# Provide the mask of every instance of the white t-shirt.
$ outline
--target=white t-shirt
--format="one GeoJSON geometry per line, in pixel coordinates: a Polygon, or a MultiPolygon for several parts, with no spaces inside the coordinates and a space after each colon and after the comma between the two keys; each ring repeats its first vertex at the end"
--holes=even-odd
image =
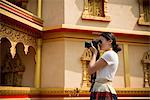
{"type": "Polygon", "coordinates": [[[118,60],[118,54],[112,50],[111,50],[104,52],[104,53],[101,57],[101,59],[104,59],[107,63],[108,65],[104,67],[104,68],[97,71],[96,80],[98,80],[102,78],[103,79],[107,79],[112,81],[114,78],[115,74],[117,70],[119,61],[118,62],[119,58],[118,60]]]}

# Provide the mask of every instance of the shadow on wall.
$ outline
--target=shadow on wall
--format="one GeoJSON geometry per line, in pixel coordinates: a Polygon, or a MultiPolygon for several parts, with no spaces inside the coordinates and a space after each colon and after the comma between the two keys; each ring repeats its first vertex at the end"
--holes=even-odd
{"type": "Polygon", "coordinates": [[[0,57],[1,55],[0,59],[1,63],[0,64],[0,85],[5,86],[33,86],[34,74],[34,70],[35,62],[34,58],[35,52],[29,48],[29,54],[27,55],[25,55],[24,49],[24,45],[21,43],[17,43],[16,48],[16,53],[13,59],[12,56],[10,52],[11,45],[10,41],[6,38],[2,38],[1,40],[0,47],[0,52],[1,50],[0,57]],[[31,52],[33,54],[31,55],[31,52]],[[32,56],[33,56],[34,57],[30,57],[32,56]],[[25,80],[25,84],[24,82],[25,80]],[[31,62],[33,63],[30,63],[31,62]]]}

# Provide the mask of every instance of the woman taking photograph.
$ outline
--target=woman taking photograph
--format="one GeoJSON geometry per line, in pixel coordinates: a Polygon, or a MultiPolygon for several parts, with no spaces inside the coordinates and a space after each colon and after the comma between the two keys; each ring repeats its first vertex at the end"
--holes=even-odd
{"type": "Polygon", "coordinates": [[[117,70],[119,62],[118,56],[117,52],[122,50],[121,49],[116,43],[116,39],[114,35],[112,33],[108,32],[105,32],[101,33],[98,39],[101,42],[98,45],[101,53],[102,50],[103,52],[103,53],[97,61],[96,58],[99,52],[93,45],[91,42],[92,47],[90,47],[90,51],[91,50],[93,55],[91,60],[89,64],[88,71],[90,75],[94,74],[96,71],[96,78],[93,86],[91,90],[90,100],[117,100],[117,97],[115,89],[113,88],[111,84],[115,76],[115,74],[117,70]]]}

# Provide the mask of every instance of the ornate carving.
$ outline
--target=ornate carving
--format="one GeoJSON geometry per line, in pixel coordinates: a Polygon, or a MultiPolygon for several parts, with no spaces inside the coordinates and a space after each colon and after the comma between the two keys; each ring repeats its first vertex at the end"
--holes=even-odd
{"type": "Polygon", "coordinates": [[[95,20],[110,21],[110,17],[107,10],[107,6],[108,0],[84,0],[84,10],[82,15],[82,19],[88,19],[95,20]]]}
{"type": "Polygon", "coordinates": [[[36,47],[36,39],[34,37],[30,36],[29,35],[22,32],[9,27],[2,23],[0,23],[0,38],[7,37],[10,41],[12,45],[11,49],[11,53],[14,58],[15,52],[16,54],[15,48],[16,44],[20,42],[24,44],[26,48],[25,49],[25,53],[27,53],[28,49],[26,49],[30,46],[34,47],[35,49],[36,47]]]}
{"type": "Polygon", "coordinates": [[[81,87],[84,88],[90,88],[91,83],[90,82],[90,75],[88,73],[88,67],[87,69],[90,59],[91,61],[92,54],[90,50],[86,48],[84,51],[83,55],[81,56],[82,68],[82,82],[81,87]]]}
{"type": "Polygon", "coordinates": [[[149,51],[144,53],[144,55],[142,59],[143,68],[144,74],[144,85],[142,86],[146,87],[150,87],[150,49],[149,51]]]}
{"type": "Polygon", "coordinates": [[[79,94],[80,90],[77,88],[74,89],[70,91],[64,91],[67,93],[68,92],[70,97],[74,97],[75,95],[75,97],[79,96],[79,94]]]}
{"type": "Polygon", "coordinates": [[[150,25],[150,0],[139,0],[140,10],[140,17],[138,21],[138,24],[143,25],[150,25]]]}
{"type": "MultiPolygon", "coordinates": [[[[76,91],[75,93],[76,95],[76,92],[78,95],[78,97],[82,97],[81,100],[84,97],[89,97],[90,95],[90,94],[89,90],[85,90],[78,89],[80,91],[77,92],[76,89],[77,91],[77,89],[74,88],[37,88],[21,87],[0,87],[0,94],[1,98],[3,96],[7,96],[7,95],[11,96],[22,95],[27,95],[37,97],[42,99],[43,96],[43,98],[46,97],[52,98],[67,97],[74,97],[74,95],[70,95],[70,93],[74,93],[73,91],[76,91]]],[[[116,90],[119,97],[121,96],[122,98],[122,96],[131,97],[149,97],[149,94],[150,90],[147,88],[117,88],[116,90]]]]}

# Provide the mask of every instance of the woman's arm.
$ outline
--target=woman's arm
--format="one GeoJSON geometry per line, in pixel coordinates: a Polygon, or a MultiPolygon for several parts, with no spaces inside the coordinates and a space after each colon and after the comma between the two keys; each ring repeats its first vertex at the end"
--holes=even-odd
{"type": "Polygon", "coordinates": [[[89,64],[88,71],[90,75],[94,73],[98,70],[103,68],[103,67],[107,65],[107,63],[104,59],[100,59],[96,61],[97,53],[98,53],[97,49],[93,46],[89,49],[91,50],[93,54],[92,59],[91,59],[89,64]]]}
{"type": "Polygon", "coordinates": [[[94,54],[89,64],[88,71],[90,75],[94,73],[98,70],[104,68],[107,64],[107,62],[105,61],[106,60],[100,59],[96,61],[96,56],[98,56],[94,54]]]}

